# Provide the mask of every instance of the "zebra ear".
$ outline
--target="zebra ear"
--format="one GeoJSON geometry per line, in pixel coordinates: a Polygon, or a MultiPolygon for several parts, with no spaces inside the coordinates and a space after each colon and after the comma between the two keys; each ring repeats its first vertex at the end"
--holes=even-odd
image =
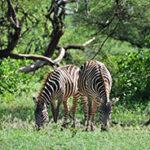
{"type": "Polygon", "coordinates": [[[113,98],[112,101],[112,105],[113,107],[116,103],[117,102],[119,101],[119,98],[113,98]]]}

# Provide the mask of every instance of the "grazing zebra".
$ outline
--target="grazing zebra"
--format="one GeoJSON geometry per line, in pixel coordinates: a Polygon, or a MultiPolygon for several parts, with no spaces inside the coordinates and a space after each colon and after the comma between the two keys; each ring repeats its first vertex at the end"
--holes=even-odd
{"type": "Polygon", "coordinates": [[[52,72],[48,74],[47,79],[46,79],[43,87],[37,97],[35,98],[34,99],[36,105],[35,112],[35,123],[38,130],[43,124],[45,122],[49,120],[48,117],[48,108],[49,104],[51,105],[51,109],[54,121],[55,122],[57,122],[57,120],[59,112],[59,107],[62,102],[64,106],[64,121],[62,126],[66,128],[67,118],[69,110],[67,102],[68,102],[67,99],[71,96],[73,96],[73,104],[72,108],[73,118],[73,127],[75,127],[75,114],[77,106],[77,100],[79,96],[77,83],[78,83],[79,72],[79,68],[73,65],[65,65],[67,66],[57,68],[57,69],[52,72]]]}
{"type": "Polygon", "coordinates": [[[100,62],[96,61],[87,61],[81,68],[79,73],[79,77],[78,84],[80,94],[85,98],[81,99],[83,100],[84,110],[86,125],[86,130],[88,130],[90,124],[91,130],[95,130],[93,128],[94,115],[96,112],[98,105],[99,107],[101,124],[101,129],[103,130],[107,130],[108,128],[110,115],[111,113],[111,106],[112,106],[111,102],[109,98],[110,93],[112,84],[112,79],[110,74],[108,70],[104,64],[100,62]]]}

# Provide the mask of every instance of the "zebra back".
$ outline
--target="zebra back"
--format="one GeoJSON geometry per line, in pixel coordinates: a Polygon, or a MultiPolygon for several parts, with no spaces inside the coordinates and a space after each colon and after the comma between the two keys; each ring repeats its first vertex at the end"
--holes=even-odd
{"type": "Polygon", "coordinates": [[[38,98],[39,101],[43,101],[47,103],[48,104],[56,97],[57,97],[61,96],[62,98],[67,99],[69,97],[78,93],[77,80],[78,82],[79,72],[79,68],[77,66],[71,65],[65,65],[67,66],[60,67],[53,71],[48,74],[45,80],[43,87],[40,91],[37,98],[38,98]]]}

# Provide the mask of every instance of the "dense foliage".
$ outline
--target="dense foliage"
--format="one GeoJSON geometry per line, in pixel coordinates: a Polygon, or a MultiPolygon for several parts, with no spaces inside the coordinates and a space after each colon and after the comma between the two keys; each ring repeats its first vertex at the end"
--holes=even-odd
{"type": "MultiPolygon", "coordinates": [[[[38,53],[42,53],[43,50],[49,39],[48,38],[49,34],[51,29],[50,29],[45,16],[47,9],[48,6],[49,8],[50,2],[46,1],[47,0],[43,1],[37,0],[36,2],[34,1],[22,0],[18,1],[14,0],[15,1],[12,1],[13,5],[16,9],[17,11],[17,16],[19,20],[22,27],[22,29],[19,41],[16,48],[15,49],[16,52],[25,53],[32,53],[36,52],[38,53]]],[[[7,19],[8,17],[7,10],[8,12],[7,3],[6,1],[0,1],[0,7],[1,5],[0,14],[0,35],[1,33],[0,42],[0,47],[1,49],[5,49],[7,47],[7,43],[9,42],[7,37],[9,34],[14,32],[14,29],[13,29],[9,19],[7,19]]]]}
{"type": "Polygon", "coordinates": [[[116,25],[117,25],[117,32],[110,36],[121,41],[127,41],[131,43],[133,45],[141,48],[144,47],[150,48],[150,23],[149,25],[150,20],[149,15],[150,15],[149,2],[148,0],[138,0],[140,1],[134,0],[108,0],[106,1],[102,0],[98,2],[96,1],[98,0],[93,0],[89,3],[88,7],[88,11],[86,13],[84,3],[80,2],[82,3],[79,14],[75,20],[76,23],[81,22],[96,29],[98,31],[95,33],[103,33],[109,35],[116,25]]]}
{"type": "Polygon", "coordinates": [[[132,98],[132,101],[136,102],[137,100],[137,99],[142,101],[140,102],[148,102],[148,99],[150,99],[150,66],[150,52],[148,51],[138,51],[140,52],[132,53],[126,53],[123,58],[121,55],[121,59],[119,56],[117,63],[118,63],[118,69],[117,76],[119,77],[117,83],[118,81],[118,87],[116,87],[118,94],[120,97],[128,100],[128,103],[132,98]]]}

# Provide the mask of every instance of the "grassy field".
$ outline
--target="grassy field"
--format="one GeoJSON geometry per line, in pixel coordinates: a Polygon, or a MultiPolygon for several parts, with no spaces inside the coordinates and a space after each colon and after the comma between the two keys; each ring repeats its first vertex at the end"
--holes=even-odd
{"type": "MultiPolygon", "coordinates": [[[[120,123],[111,128],[109,132],[101,132],[98,126],[94,132],[87,132],[83,131],[84,127],[78,123],[76,130],[69,127],[69,128],[62,131],[60,130],[61,126],[61,123],[56,124],[50,123],[41,130],[37,132],[34,128],[34,105],[30,97],[23,95],[19,98],[13,99],[7,102],[2,99],[0,99],[0,150],[48,150],[46,149],[55,150],[76,150],[80,149],[85,150],[100,150],[98,149],[105,150],[150,150],[150,127],[141,127],[140,124],[141,122],[149,117],[149,115],[143,113],[139,110],[133,111],[127,110],[122,107],[118,107],[114,108],[113,121],[120,123]],[[22,97],[28,97],[25,99],[22,97]]],[[[78,114],[78,119],[79,121],[82,115],[78,114]]]]}
{"type": "Polygon", "coordinates": [[[65,150],[79,150],[77,149],[89,150],[93,149],[94,150],[104,149],[111,150],[149,150],[150,148],[150,133],[147,129],[133,128],[123,128],[117,127],[113,128],[108,132],[100,132],[98,128],[95,132],[84,132],[80,129],[76,129],[75,133],[74,131],[70,129],[66,129],[65,131],[60,131],[59,126],[55,125],[49,125],[42,130],[38,132],[33,130],[33,128],[29,127],[28,129],[29,125],[25,126],[25,125],[17,129],[14,123],[15,127],[11,128],[7,127],[0,131],[0,149],[3,150],[12,149],[12,150],[16,149],[43,150],[49,149],[60,150],[64,149],[65,150]]]}

